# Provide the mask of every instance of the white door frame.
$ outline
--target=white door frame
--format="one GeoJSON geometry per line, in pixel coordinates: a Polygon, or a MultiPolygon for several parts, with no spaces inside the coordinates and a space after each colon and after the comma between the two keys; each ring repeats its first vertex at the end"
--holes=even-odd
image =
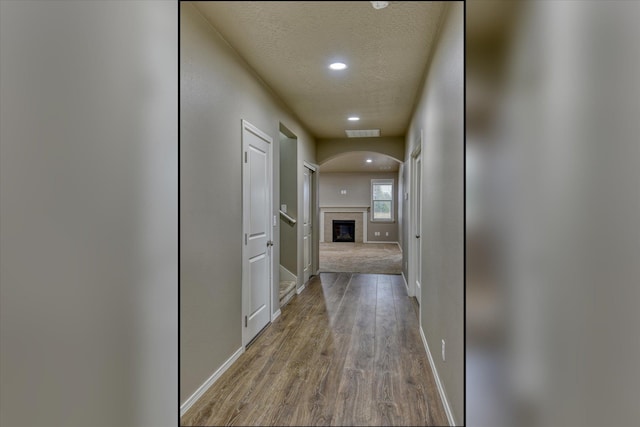
{"type": "MultiPolygon", "coordinates": [[[[249,311],[249,299],[248,295],[250,290],[249,276],[245,271],[244,261],[247,255],[248,248],[245,243],[245,236],[248,231],[247,227],[249,211],[244,204],[244,176],[246,160],[245,155],[247,151],[247,142],[244,137],[245,130],[250,132],[264,140],[268,143],[269,161],[267,165],[267,170],[269,194],[269,199],[267,203],[269,210],[269,219],[267,229],[267,240],[273,241],[273,229],[271,216],[273,216],[273,138],[247,121],[243,119],[241,132],[242,146],[242,168],[243,182],[242,187],[243,197],[242,218],[243,216],[242,243],[242,309],[241,316],[242,344],[244,348],[255,336],[249,336],[248,330],[246,326],[246,317],[249,311]]],[[[272,307],[274,295],[273,282],[274,284],[273,249],[272,245],[268,250],[269,262],[268,260],[269,270],[268,278],[269,284],[269,288],[267,302],[267,309],[269,316],[269,325],[272,315],[272,307]]]]}
{"type": "MultiPolygon", "coordinates": [[[[410,194],[408,206],[408,216],[409,220],[408,227],[408,234],[409,268],[409,284],[408,288],[410,296],[415,296],[420,301],[417,295],[416,280],[419,260],[417,254],[418,247],[420,240],[415,238],[416,224],[416,213],[417,209],[421,209],[421,206],[416,206],[417,197],[416,178],[417,180],[416,161],[417,157],[421,155],[422,149],[422,131],[421,129],[419,138],[414,149],[411,154],[410,160],[409,177],[409,182],[410,194]]],[[[422,162],[419,164],[422,166],[422,162]]],[[[419,175],[422,177],[422,173],[419,175]]]]}
{"type": "Polygon", "coordinates": [[[308,168],[313,171],[311,187],[312,189],[311,213],[312,229],[313,229],[312,236],[312,247],[313,251],[312,264],[312,275],[319,275],[319,246],[321,227],[319,220],[320,219],[319,196],[319,166],[303,160],[303,166],[308,168]]]}
{"type": "MultiPolygon", "coordinates": [[[[302,219],[303,245],[302,249],[303,257],[303,267],[302,276],[303,288],[313,274],[314,276],[314,260],[315,256],[314,243],[315,220],[314,209],[315,205],[314,200],[316,191],[315,190],[315,177],[316,169],[305,161],[303,163],[303,177],[309,170],[308,177],[308,210],[308,224],[310,228],[307,245],[304,244],[305,237],[304,222],[304,210],[306,209],[304,197],[303,198],[303,212],[302,219]],[[304,265],[304,254],[305,250],[308,250],[308,258],[309,262],[308,267],[308,272],[306,269],[307,265],[304,265]]],[[[305,183],[303,179],[303,196],[305,183]]]]}

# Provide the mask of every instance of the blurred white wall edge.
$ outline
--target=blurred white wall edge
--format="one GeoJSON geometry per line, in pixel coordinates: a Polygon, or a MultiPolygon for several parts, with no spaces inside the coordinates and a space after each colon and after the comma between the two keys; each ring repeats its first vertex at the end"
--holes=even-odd
{"type": "Polygon", "coordinates": [[[143,128],[145,132],[142,139],[143,163],[140,176],[142,197],[139,219],[139,239],[142,243],[141,262],[142,275],[137,290],[140,316],[133,321],[136,326],[139,352],[136,356],[136,399],[135,426],[173,426],[178,417],[178,320],[179,316],[178,299],[179,294],[178,261],[178,131],[178,80],[178,1],[155,1],[150,5],[143,1],[136,5],[142,28],[140,35],[144,40],[142,51],[146,54],[139,59],[141,71],[149,80],[149,93],[145,100],[143,128]]]}
{"type": "Polygon", "coordinates": [[[176,1],[26,1],[0,1],[0,408],[0,426],[174,426],[178,419],[178,216],[178,6],[176,1]]]}
{"type": "MultiPolygon", "coordinates": [[[[497,360],[504,356],[506,362],[489,381],[504,383],[507,391],[483,410],[487,412],[510,409],[505,425],[536,426],[560,425],[565,426],[632,425],[640,418],[640,371],[636,366],[640,356],[640,320],[637,308],[640,297],[640,143],[640,87],[636,79],[640,72],[639,30],[640,6],[637,2],[527,2],[521,11],[506,58],[507,69],[498,94],[488,104],[493,118],[492,143],[483,146],[476,174],[487,181],[467,188],[485,188],[487,192],[477,199],[490,198],[489,216],[482,208],[482,226],[493,236],[485,250],[495,252],[493,278],[500,282],[493,299],[502,301],[494,309],[506,314],[500,329],[505,333],[504,345],[488,344],[497,360]]],[[[469,298],[467,315],[477,300],[469,298]]],[[[467,400],[469,406],[477,396],[468,393],[467,400]]],[[[472,370],[467,380],[478,378],[472,370]]],[[[467,390],[483,390],[476,384],[467,390]]],[[[481,425],[468,418],[468,425],[481,425]]]]}

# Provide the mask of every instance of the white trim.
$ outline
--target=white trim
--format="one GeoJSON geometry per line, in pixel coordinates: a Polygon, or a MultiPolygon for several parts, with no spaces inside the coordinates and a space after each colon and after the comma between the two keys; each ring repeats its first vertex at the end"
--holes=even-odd
{"type": "Polygon", "coordinates": [[[428,358],[442,403],[450,426],[456,426],[455,420],[451,409],[448,401],[446,397],[446,394],[441,382],[431,353],[423,330],[422,325],[420,325],[420,335],[422,339],[428,358]]]}
{"type": "MultiPolygon", "coordinates": [[[[408,253],[407,252],[408,270],[409,296],[415,296],[418,300],[418,290],[416,284],[418,264],[422,261],[417,259],[418,246],[422,243],[415,238],[416,218],[416,207],[415,202],[417,189],[416,188],[416,171],[415,164],[417,157],[421,155],[423,142],[423,131],[421,128],[419,139],[416,139],[414,143],[415,146],[411,153],[408,168],[408,189],[409,197],[407,203],[407,209],[406,216],[408,223],[407,243],[408,253]]],[[[421,178],[424,182],[424,177],[421,172],[421,178]]],[[[422,282],[422,277],[419,281],[422,282]]]]}
{"type": "Polygon", "coordinates": [[[368,222],[367,211],[369,208],[369,206],[353,206],[349,207],[341,206],[343,207],[329,206],[320,206],[320,231],[319,242],[321,243],[325,242],[324,238],[325,226],[324,228],[325,213],[362,213],[363,217],[363,243],[368,243],[368,222]]]}
{"type": "Polygon", "coordinates": [[[284,307],[296,294],[294,289],[294,292],[291,292],[291,291],[286,295],[282,301],[280,301],[280,307],[284,307]]]}
{"type": "Polygon", "coordinates": [[[182,417],[196,402],[220,377],[245,351],[244,346],[236,350],[232,356],[228,359],[188,398],[185,401],[180,407],[180,417],[182,417]]]}
{"type": "Polygon", "coordinates": [[[368,229],[367,212],[365,211],[362,212],[363,218],[363,243],[368,243],[368,229]]]}
{"type": "Polygon", "coordinates": [[[281,314],[281,309],[278,309],[276,312],[271,315],[271,322],[272,322],[278,318],[281,314]]]}
{"type": "Polygon", "coordinates": [[[401,253],[403,253],[403,250],[401,244],[399,242],[395,242],[398,246],[401,253]]]}
{"type": "Polygon", "coordinates": [[[313,164],[306,161],[303,161],[303,166],[306,167],[314,172],[314,173],[318,171],[318,166],[313,164]]]}
{"type": "Polygon", "coordinates": [[[298,295],[302,293],[305,290],[306,286],[306,282],[305,284],[301,286],[301,287],[296,290],[296,292],[298,295]]]}
{"type": "Polygon", "coordinates": [[[404,274],[404,271],[401,271],[401,274],[405,285],[406,291],[407,289],[407,294],[409,294],[409,289],[408,284],[406,278],[404,274]]]}
{"type": "MultiPolygon", "coordinates": [[[[241,143],[242,153],[246,153],[247,147],[247,142],[245,138],[245,130],[252,133],[263,140],[268,144],[268,151],[269,161],[267,167],[267,175],[269,192],[268,209],[270,213],[268,223],[271,224],[271,215],[273,212],[273,163],[274,159],[273,154],[273,138],[246,120],[241,118],[241,143]]],[[[240,321],[242,343],[245,347],[257,334],[252,337],[248,337],[248,333],[245,317],[249,315],[249,311],[248,292],[251,285],[245,272],[245,258],[247,258],[247,245],[242,243],[242,272],[241,276],[242,290],[242,307],[240,321]]],[[[243,160],[244,154],[241,158],[241,171],[243,179],[242,186],[242,233],[240,239],[246,235],[250,213],[245,203],[245,180],[246,164],[243,160]]],[[[267,300],[268,307],[267,309],[270,314],[273,307],[275,270],[273,250],[266,250],[270,259],[269,264],[269,297],[267,300]]],[[[267,240],[272,240],[274,235],[273,227],[267,227],[268,232],[267,240]]]]}
{"type": "Polygon", "coordinates": [[[371,179],[371,183],[370,188],[371,192],[370,201],[371,199],[370,221],[373,223],[395,223],[394,207],[395,205],[397,195],[395,194],[397,191],[395,182],[395,178],[386,178],[384,179],[371,179]],[[387,185],[391,184],[392,188],[391,209],[391,219],[374,219],[374,193],[373,189],[374,185],[387,185]]]}
{"type": "Polygon", "coordinates": [[[279,267],[280,275],[280,280],[283,281],[283,279],[289,281],[293,281],[297,282],[297,276],[295,275],[287,269],[286,269],[281,263],[279,267]]]}

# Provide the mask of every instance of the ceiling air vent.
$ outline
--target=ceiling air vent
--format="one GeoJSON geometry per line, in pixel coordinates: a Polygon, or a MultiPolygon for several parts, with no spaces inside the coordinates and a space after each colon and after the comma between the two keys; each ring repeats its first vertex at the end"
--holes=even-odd
{"type": "Polygon", "coordinates": [[[370,129],[366,130],[345,130],[347,137],[352,138],[373,137],[379,137],[380,135],[380,129],[370,129]]]}

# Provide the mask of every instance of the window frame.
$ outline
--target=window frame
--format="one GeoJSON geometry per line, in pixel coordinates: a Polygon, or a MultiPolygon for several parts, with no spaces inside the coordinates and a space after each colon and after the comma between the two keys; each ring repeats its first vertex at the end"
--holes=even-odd
{"type": "Polygon", "coordinates": [[[394,223],[395,221],[394,209],[395,197],[395,179],[391,178],[385,179],[371,179],[371,191],[370,198],[371,202],[370,209],[370,221],[378,223],[394,223]],[[374,201],[391,201],[390,214],[390,218],[375,218],[374,201]],[[391,199],[384,199],[374,200],[374,189],[375,185],[391,185],[391,199]]]}

